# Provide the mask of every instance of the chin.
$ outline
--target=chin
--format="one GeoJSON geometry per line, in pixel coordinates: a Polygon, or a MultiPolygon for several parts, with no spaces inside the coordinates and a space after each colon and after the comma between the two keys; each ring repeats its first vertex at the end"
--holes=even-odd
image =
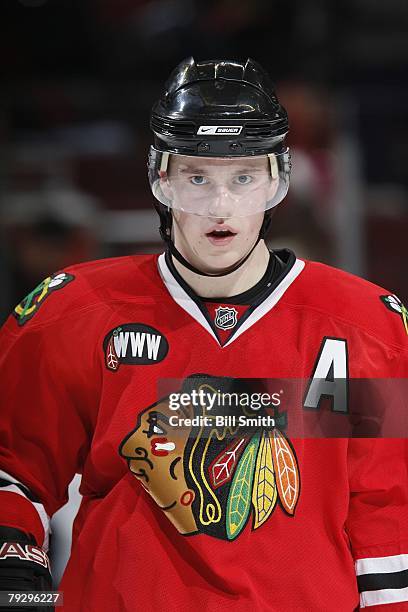
{"type": "Polygon", "coordinates": [[[205,257],[200,258],[199,264],[205,271],[212,272],[217,271],[217,272],[230,267],[236,264],[242,257],[241,255],[228,253],[229,254],[208,255],[205,257]]]}

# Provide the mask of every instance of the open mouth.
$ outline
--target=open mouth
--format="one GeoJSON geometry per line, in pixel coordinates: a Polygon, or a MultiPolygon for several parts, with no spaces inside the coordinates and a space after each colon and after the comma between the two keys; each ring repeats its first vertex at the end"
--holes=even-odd
{"type": "Polygon", "coordinates": [[[227,244],[232,241],[235,236],[236,236],[237,232],[235,232],[229,228],[213,228],[212,230],[206,233],[207,238],[209,239],[212,244],[227,244]]]}

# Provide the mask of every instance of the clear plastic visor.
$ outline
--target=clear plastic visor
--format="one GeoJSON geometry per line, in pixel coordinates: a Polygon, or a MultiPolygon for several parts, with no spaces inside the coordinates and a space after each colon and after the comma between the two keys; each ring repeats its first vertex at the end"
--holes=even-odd
{"type": "Polygon", "coordinates": [[[256,156],[217,158],[180,155],[160,152],[151,147],[149,163],[149,179],[153,194],[162,204],[170,208],[201,216],[223,218],[242,217],[263,212],[274,207],[282,201],[288,191],[290,172],[290,157],[289,150],[279,154],[273,153],[256,156]]]}

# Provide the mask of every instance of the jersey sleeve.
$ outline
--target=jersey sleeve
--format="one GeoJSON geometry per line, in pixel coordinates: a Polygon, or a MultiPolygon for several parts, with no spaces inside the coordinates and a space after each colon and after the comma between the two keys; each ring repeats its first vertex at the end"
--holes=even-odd
{"type": "MultiPolygon", "coordinates": [[[[377,612],[408,610],[408,442],[406,434],[406,412],[408,401],[406,397],[403,401],[404,411],[398,410],[397,418],[400,422],[400,431],[394,424],[391,430],[393,437],[364,438],[352,438],[348,440],[349,510],[346,525],[354,561],[360,598],[360,607],[377,612]],[[398,438],[398,431],[402,432],[398,438]]],[[[408,352],[404,350],[388,354],[387,361],[389,391],[400,395],[408,377],[408,352]]],[[[390,402],[394,410],[399,404],[390,402]]]]}
{"type": "Polygon", "coordinates": [[[36,318],[21,327],[12,315],[0,331],[0,525],[13,527],[35,536],[37,543],[47,550],[48,542],[49,519],[67,500],[68,485],[76,472],[80,472],[89,447],[95,423],[98,392],[97,370],[94,366],[96,344],[84,336],[83,317],[74,315],[55,316],[59,309],[56,303],[51,323],[43,316],[38,324],[36,318]]]}
{"type": "Polygon", "coordinates": [[[350,439],[348,446],[348,463],[350,490],[349,512],[346,524],[346,528],[350,541],[360,595],[360,608],[368,607],[372,610],[408,610],[408,447],[406,439],[378,439],[350,439]]]}

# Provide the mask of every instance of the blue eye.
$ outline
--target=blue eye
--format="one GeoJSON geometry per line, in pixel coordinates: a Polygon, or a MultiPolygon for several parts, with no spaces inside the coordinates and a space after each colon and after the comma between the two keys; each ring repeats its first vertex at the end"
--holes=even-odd
{"type": "Polygon", "coordinates": [[[197,185],[202,185],[208,183],[208,181],[204,176],[200,175],[196,175],[192,177],[191,176],[191,180],[192,184],[197,185]]]}
{"type": "Polygon", "coordinates": [[[234,183],[242,185],[246,185],[252,182],[253,178],[249,175],[240,175],[236,177],[235,177],[233,181],[234,183]]]}

